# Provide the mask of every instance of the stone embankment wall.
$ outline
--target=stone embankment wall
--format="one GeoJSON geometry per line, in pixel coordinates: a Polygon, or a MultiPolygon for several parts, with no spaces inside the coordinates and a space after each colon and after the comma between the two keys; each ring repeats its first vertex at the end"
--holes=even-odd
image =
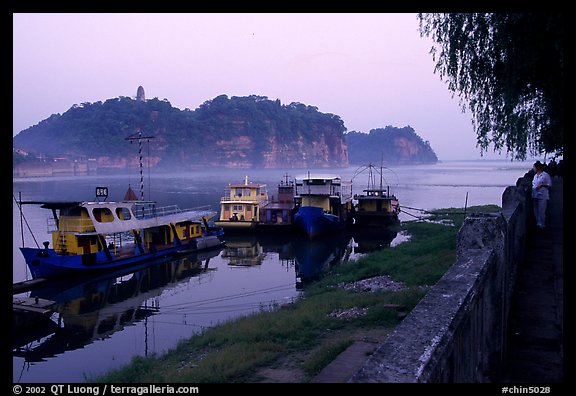
{"type": "Polygon", "coordinates": [[[498,377],[502,371],[506,349],[507,322],[518,266],[524,259],[527,231],[530,225],[532,206],[530,195],[531,179],[526,176],[517,180],[516,186],[507,187],[502,196],[502,211],[497,213],[474,213],[467,217],[458,234],[457,249],[457,260],[452,266],[411,312],[386,339],[349,382],[489,382],[498,377]]]}

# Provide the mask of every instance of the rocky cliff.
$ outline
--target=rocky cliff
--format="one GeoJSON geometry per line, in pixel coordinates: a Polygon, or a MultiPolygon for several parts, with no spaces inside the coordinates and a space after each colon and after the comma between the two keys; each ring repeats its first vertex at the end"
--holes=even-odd
{"type": "Polygon", "coordinates": [[[358,165],[370,163],[377,164],[382,163],[392,165],[436,163],[438,159],[429,142],[425,141],[409,126],[402,128],[388,126],[384,128],[373,129],[368,133],[364,133],[352,131],[346,135],[349,152],[349,161],[351,164],[358,165]]]}
{"type": "MultiPolygon", "coordinates": [[[[348,166],[348,152],[344,134],[346,129],[339,116],[319,112],[317,108],[299,103],[282,105],[279,100],[273,101],[261,96],[233,97],[222,95],[204,103],[195,111],[175,109],[166,99],[135,100],[125,97],[110,99],[104,102],[86,103],[75,105],[62,115],[56,114],[14,136],[13,147],[30,159],[45,158],[63,160],[91,159],[101,168],[126,168],[138,166],[141,153],[146,165],[181,169],[209,167],[243,168],[323,168],[348,166]]],[[[27,161],[20,155],[17,166],[27,161]]]]}

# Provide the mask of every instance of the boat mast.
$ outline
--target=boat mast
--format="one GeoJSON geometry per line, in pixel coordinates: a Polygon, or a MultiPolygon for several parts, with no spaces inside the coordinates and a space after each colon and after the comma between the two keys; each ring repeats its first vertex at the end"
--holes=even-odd
{"type": "Polygon", "coordinates": [[[381,153],[381,158],[380,175],[380,191],[382,191],[383,187],[383,153],[381,153]]]}
{"type": "MultiPolygon", "coordinates": [[[[141,128],[137,128],[137,134],[134,134],[126,138],[125,140],[129,140],[131,144],[134,140],[138,140],[139,150],[139,158],[140,180],[140,188],[141,200],[144,201],[144,185],[142,153],[142,140],[146,139],[146,141],[148,144],[148,171],[149,169],[149,143],[150,139],[154,139],[154,136],[142,136],[141,128]]],[[[150,189],[149,191],[149,200],[150,198],[150,189]]]]}
{"type": "Polygon", "coordinates": [[[25,246],[24,238],[23,221],[22,202],[21,196],[21,192],[19,192],[19,204],[18,204],[20,215],[20,222],[21,236],[22,248],[26,247],[25,246]]]}

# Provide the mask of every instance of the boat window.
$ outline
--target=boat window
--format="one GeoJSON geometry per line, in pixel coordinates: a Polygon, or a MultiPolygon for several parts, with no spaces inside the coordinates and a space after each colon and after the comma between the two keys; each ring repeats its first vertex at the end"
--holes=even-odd
{"type": "Polygon", "coordinates": [[[308,185],[325,185],[327,182],[327,180],[321,179],[308,179],[307,182],[308,185]]]}
{"type": "Polygon", "coordinates": [[[246,210],[247,212],[251,212],[252,210],[252,206],[250,205],[246,205],[246,210]]]}
{"type": "Polygon", "coordinates": [[[131,217],[131,213],[129,209],[125,207],[119,207],[117,208],[116,209],[116,213],[117,217],[121,220],[130,220],[132,216],[131,217]]]}
{"type": "Polygon", "coordinates": [[[226,204],[224,206],[224,211],[229,211],[230,209],[230,205],[226,204]]]}
{"type": "Polygon", "coordinates": [[[233,205],[233,210],[236,211],[242,211],[243,209],[243,205],[233,205]]]}
{"type": "Polygon", "coordinates": [[[249,188],[244,188],[244,190],[243,195],[246,196],[250,196],[251,189],[249,188]]]}
{"type": "Polygon", "coordinates": [[[242,190],[244,189],[240,188],[236,188],[235,191],[235,196],[238,197],[242,197],[242,190]]]}
{"type": "Polygon", "coordinates": [[[112,222],[114,219],[112,213],[109,208],[94,208],[93,211],[94,218],[99,222],[112,222]]]}

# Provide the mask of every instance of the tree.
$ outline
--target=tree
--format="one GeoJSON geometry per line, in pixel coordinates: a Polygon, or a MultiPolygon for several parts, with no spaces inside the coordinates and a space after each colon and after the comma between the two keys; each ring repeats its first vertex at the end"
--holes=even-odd
{"type": "Polygon", "coordinates": [[[536,155],[544,153],[563,154],[564,118],[564,51],[563,40],[564,18],[560,13],[519,14],[493,13],[418,14],[421,36],[431,36],[435,43],[430,51],[436,64],[435,72],[439,72],[441,78],[446,80],[450,91],[459,95],[463,112],[468,108],[472,114],[477,143],[483,154],[493,144],[495,151],[501,152],[504,148],[515,159],[526,159],[527,154],[536,155]]]}

